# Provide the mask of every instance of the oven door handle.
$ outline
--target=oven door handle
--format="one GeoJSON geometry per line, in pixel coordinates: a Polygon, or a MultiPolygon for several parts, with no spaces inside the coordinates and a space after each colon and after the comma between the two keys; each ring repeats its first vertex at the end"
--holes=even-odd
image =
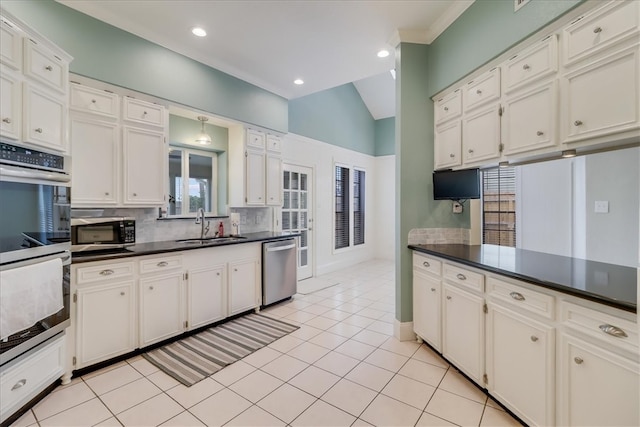
{"type": "Polygon", "coordinates": [[[8,165],[0,165],[0,175],[4,177],[9,177],[27,180],[39,180],[61,182],[67,183],[71,181],[70,175],[60,173],[43,171],[39,170],[16,167],[8,165]]]}
{"type": "Polygon", "coordinates": [[[71,264],[71,254],[68,250],[63,252],[50,255],[33,258],[4,265],[0,266],[0,270],[3,271],[26,266],[42,263],[42,262],[58,258],[61,258],[62,264],[64,266],[71,264]]]}

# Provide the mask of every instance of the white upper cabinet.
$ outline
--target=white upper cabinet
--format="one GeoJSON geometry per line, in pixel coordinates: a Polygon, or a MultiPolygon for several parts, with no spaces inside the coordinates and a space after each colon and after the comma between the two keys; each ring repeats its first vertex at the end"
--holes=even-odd
{"type": "Polygon", "coordinates": [[[495,104],[485,108],[475,111],[471,114],[466,115],[462,124],[463,131],[462,142],[462,150],[463,162],[466,164],[474,164],[478,162],[499,158],[501,145],[500,123],[500,104],[495,104]]]}
{"type": "Polygon", "coordinates": [[[460,120],[454,120],[435,128],[434,154],[435,158],[435,169],[439,169],[461,165],[462,161],[461,151],[462,137],[462,125],[460,120]]]}
{"type": "Polygon", "coordinates": [[[460,88],[452,93],[445,96],[435,101],[435,123],[438,124],[455,118],[459,118],[462,112],[462,93],[460,88]]]}
{"type": "Polygon", "coordinates": [[[25,82],[23,85],[23,140],[32,144],[46,148],[50,148],[57,151],[66,152],[68,148],[67,139],[67,116],[68,108],[66,102],[60,97],[38,86],[25,82]]]}
{"type": "Polygon", "coordinates": [[[99,115],[112,118],[118,118],[119,114],[119,109],[120,97],[114,93],[101,90],[78,84],[72,84],[70,92],[70,108],[73,110],[99,115]]]}
{"type": "Polygon", "coordinates": [[[21,81],[19,77],[0,66],[0,92],[2,95],[0,98],[0,135],[11,139],[18,140],[21,134],[21,120],[22,116],[21,111],[22,100],[21,81]]]}
{"type": "Polygon", "coordinates": [[[0,62],[16,70],[20,70],[22,67],[22,38],[21,33],[16,26],[4,18],[0,18],[0,62]]]}
{"type": "Polygon", "coordinates": [[[124,182],[123,203],[127,205],[147,205],[156,206],[164,204],[167,161],[165,137],[163,132],[123,126],[123,178],[124,182]]]}
{"type": "Polygon", "coordinates": [[[509,93],[523,86],[555,74],[558,70],[558,47],[557,36],[553,34],[534,46],[522,52],[515,55],[503,64],[503,76],[504,92],[509,93]]]}
{"type": "Polygon", "coordinates": [[[24,74],[39,82],[62,93],[66,94],[68,85],[68,63],[59,57],[56,53],[51,51],[32,38],[24,38],[24,74]]]}
{"type": "Polygon", "coordinates": [[[142,124],[160,127],[164,127],[166,122],[166,110],[163,106],[134,98],[127,97],[123,97],[123,111],[122,116],[123,120],[138,124],[142,124]]]}
{"type": "Polygon", "coordinates": [[[490,102],[499,100],[500,96],[500,68],[494,68],[470,81],[464,86],[463,95],[464,111],[467,112],[471,109],[485,105],[490,102]]]}

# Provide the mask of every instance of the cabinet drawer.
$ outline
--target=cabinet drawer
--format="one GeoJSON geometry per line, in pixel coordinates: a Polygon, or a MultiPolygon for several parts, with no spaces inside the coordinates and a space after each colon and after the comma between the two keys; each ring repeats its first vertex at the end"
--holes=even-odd
{"type": "Polygon", "coordinates": [[[612,52],[610,47],[615,44],[638,36],[640,21],[640,2],[634,1],[627,1],[623,2],[612,2],[577,21],[565,28],[563,36],[564,43],[563,48],[563,57],[565,65],[570,64],[592,54],[606,49],[608,52],[612,52]]]}
{"type": "Polygon", "coordinates": [[[91,88],[90,87],[73,84],[71,87],[70,104],[70,108],[77,110],[116,118],[118,115],[118,103],[119,99],[118,95],[104,91],[91,88]]]}
{"type": "Polygon", "coordinates": [[[19,362],[2,371],[0,379],[1,411],[0,409],[1,418],[4,422],[7,416],[26,403],[56,379],[61,376],[64,371],[64,355],[65,339],[64,335],[50,341],[40,349],[19,362]]]}
{"type": "Polygon", "coordinates": [[[638,336],[637,325],[633,322],[614,315],[574,304],[566,301],[561,301],[561,320],[563,325],[581,332],[594,338],[602,340],[616,347],[636,352],[638,351],[638,336]]]}
{"type": "Polygon", "coordinates": [[[494,68],[466,84],[464,88],[464,110],[467,111],[471,109],[485,104],[491,101],[499,99],[500,95],[500,68],[494,68]]]}
{"type": "Polygon", "coordinates": [[[143,274],[162,272],[182,267],[182,256],[168,256],[166,257],[158,257],[150,259],[141,260],[139,264],[140,268],[138,273],[143,274]]]}
{"type": "Polygon", "coordinates": [[[503,75],[505,90],[507,92],[526,84],[557,72],[558,67],[557,36],[555,34],[539,43],[528,50],[509,59],[504,66],[503,75]]]}
{"type": "Polygon", "coordinates": [[[118,279],[133,276],[134,272],[134,262],[120,262],[122,263],[105,264],[96,266],[80,267],[76,268],[76,283],[80,285],[84,283],[98,282],[108,280],[118,279]]]}
{"type": "Polygon", "coordinates": [[[68,73],[68,64],[53,53],[33,40],[25,37],[24,42],[24,73],[38,81],[61,92],[66,93],[67,89],[68,73]]]}
{"type": "Polygon", "coordinates": [[[447,264],[443,264],[443,277],[450,282],[458,284],[466,288],[480,292],[484,292],[484,280],[485,278],[483,274],[477,273],[455,265],[447,264]]]}
{"type": "Polygon", "coordinates": [[[518,307],[522,310],[539,315],[548,319],[553,320],[554,316],[554,297],[512,284],[489,276],[487,279],[487,292],[491,298],[508,302],[518,307]]]}
{"type": "Polygon", "coordinates": [[[268,135],[267,138],[267,150],[277,152],[281,152],[281,138],[278,137],[273,135],[268,135]]]}
{"type": "Polygon", "coordinates": [[[163,106],[140,100],[133,98],[125,97],[123,100],[123,119],[129,121],[162,127],[165,125],[165,110],[163,106]]]}
{"type": "Polygon", "coordinates": [[[17,70],[21,69],[22,61],[22,44],[20,32],[16,26],[2,18],[0,18],[0,62],[12,68],[17,70]]]}
{"type": "Polygon", "coordinates": [[[437,276],[441,276],[442,266],[442,262],[434,259],[414,252],[413,257],[413,267],[417,270],[423,272],[429,273],[437,276]]]}
{"type": "Polygon", "coordinates": [[[265,134],[256,130],[248,129],[247,131],[246,142],[247,146],[260,149],[265,149],[265,134]]]}
{"type": "Polygon", "coordinates": [[[462,92],[459,90],[458,90],[439,99],[435,102],[435,122],[440,123],[460,116],[462,109],[462,92]]]}

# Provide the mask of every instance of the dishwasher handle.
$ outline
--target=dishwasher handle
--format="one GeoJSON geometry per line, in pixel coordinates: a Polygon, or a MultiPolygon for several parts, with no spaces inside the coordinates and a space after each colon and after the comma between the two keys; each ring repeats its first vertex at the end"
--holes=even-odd
{"type": "Polygon", "coordinates": [[[295,243],[293,244],[284,246],[272,247],[268,247],[266,248],[266,252],[273,252],[286,250],[291,249],[296,247],[295,243]]]}

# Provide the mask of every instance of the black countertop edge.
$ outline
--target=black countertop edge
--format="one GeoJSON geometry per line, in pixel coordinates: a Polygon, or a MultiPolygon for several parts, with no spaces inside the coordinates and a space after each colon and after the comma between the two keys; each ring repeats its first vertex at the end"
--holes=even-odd
{"type": "Polygon", "coordinates": [[[532,251],[488,245],[438,244],[410,244],[407,248],[420,252],[483,270],[495,273],[563,293],[568,294],[633,313],[637,313],[637,269],[628,267],[543,253],[532,251]],[[614,289],[587,282],[586,275],[595,271],[617,278],[622,277],[623,281],[614,283],[614,289]],[[486,255],[495,257],[498,252],[500,257],[509,258],[512,269],[501,268],[484,260],[486,255]],[[576,265],[582,276],[577,278],[567,269],[575,269],[576,265]],[[586,287],[598,288],[590,290],[586,287]]]}
{"type": "Polygon", "coordinates": [[[237,240],[217,243],[203,244],[187,244],[174,241],[175,240],[140,243],[121,249],[115,250],[88,252],[78,252],[72,253],[72,263],[75,264],[89,262],[110,260],[163,253],[175,252],[232,245],[261,242],[274,241],[300,236],[300,233],[284,234],[280,232],[256,232],[241,235],[242,238],[237,240]]]}

